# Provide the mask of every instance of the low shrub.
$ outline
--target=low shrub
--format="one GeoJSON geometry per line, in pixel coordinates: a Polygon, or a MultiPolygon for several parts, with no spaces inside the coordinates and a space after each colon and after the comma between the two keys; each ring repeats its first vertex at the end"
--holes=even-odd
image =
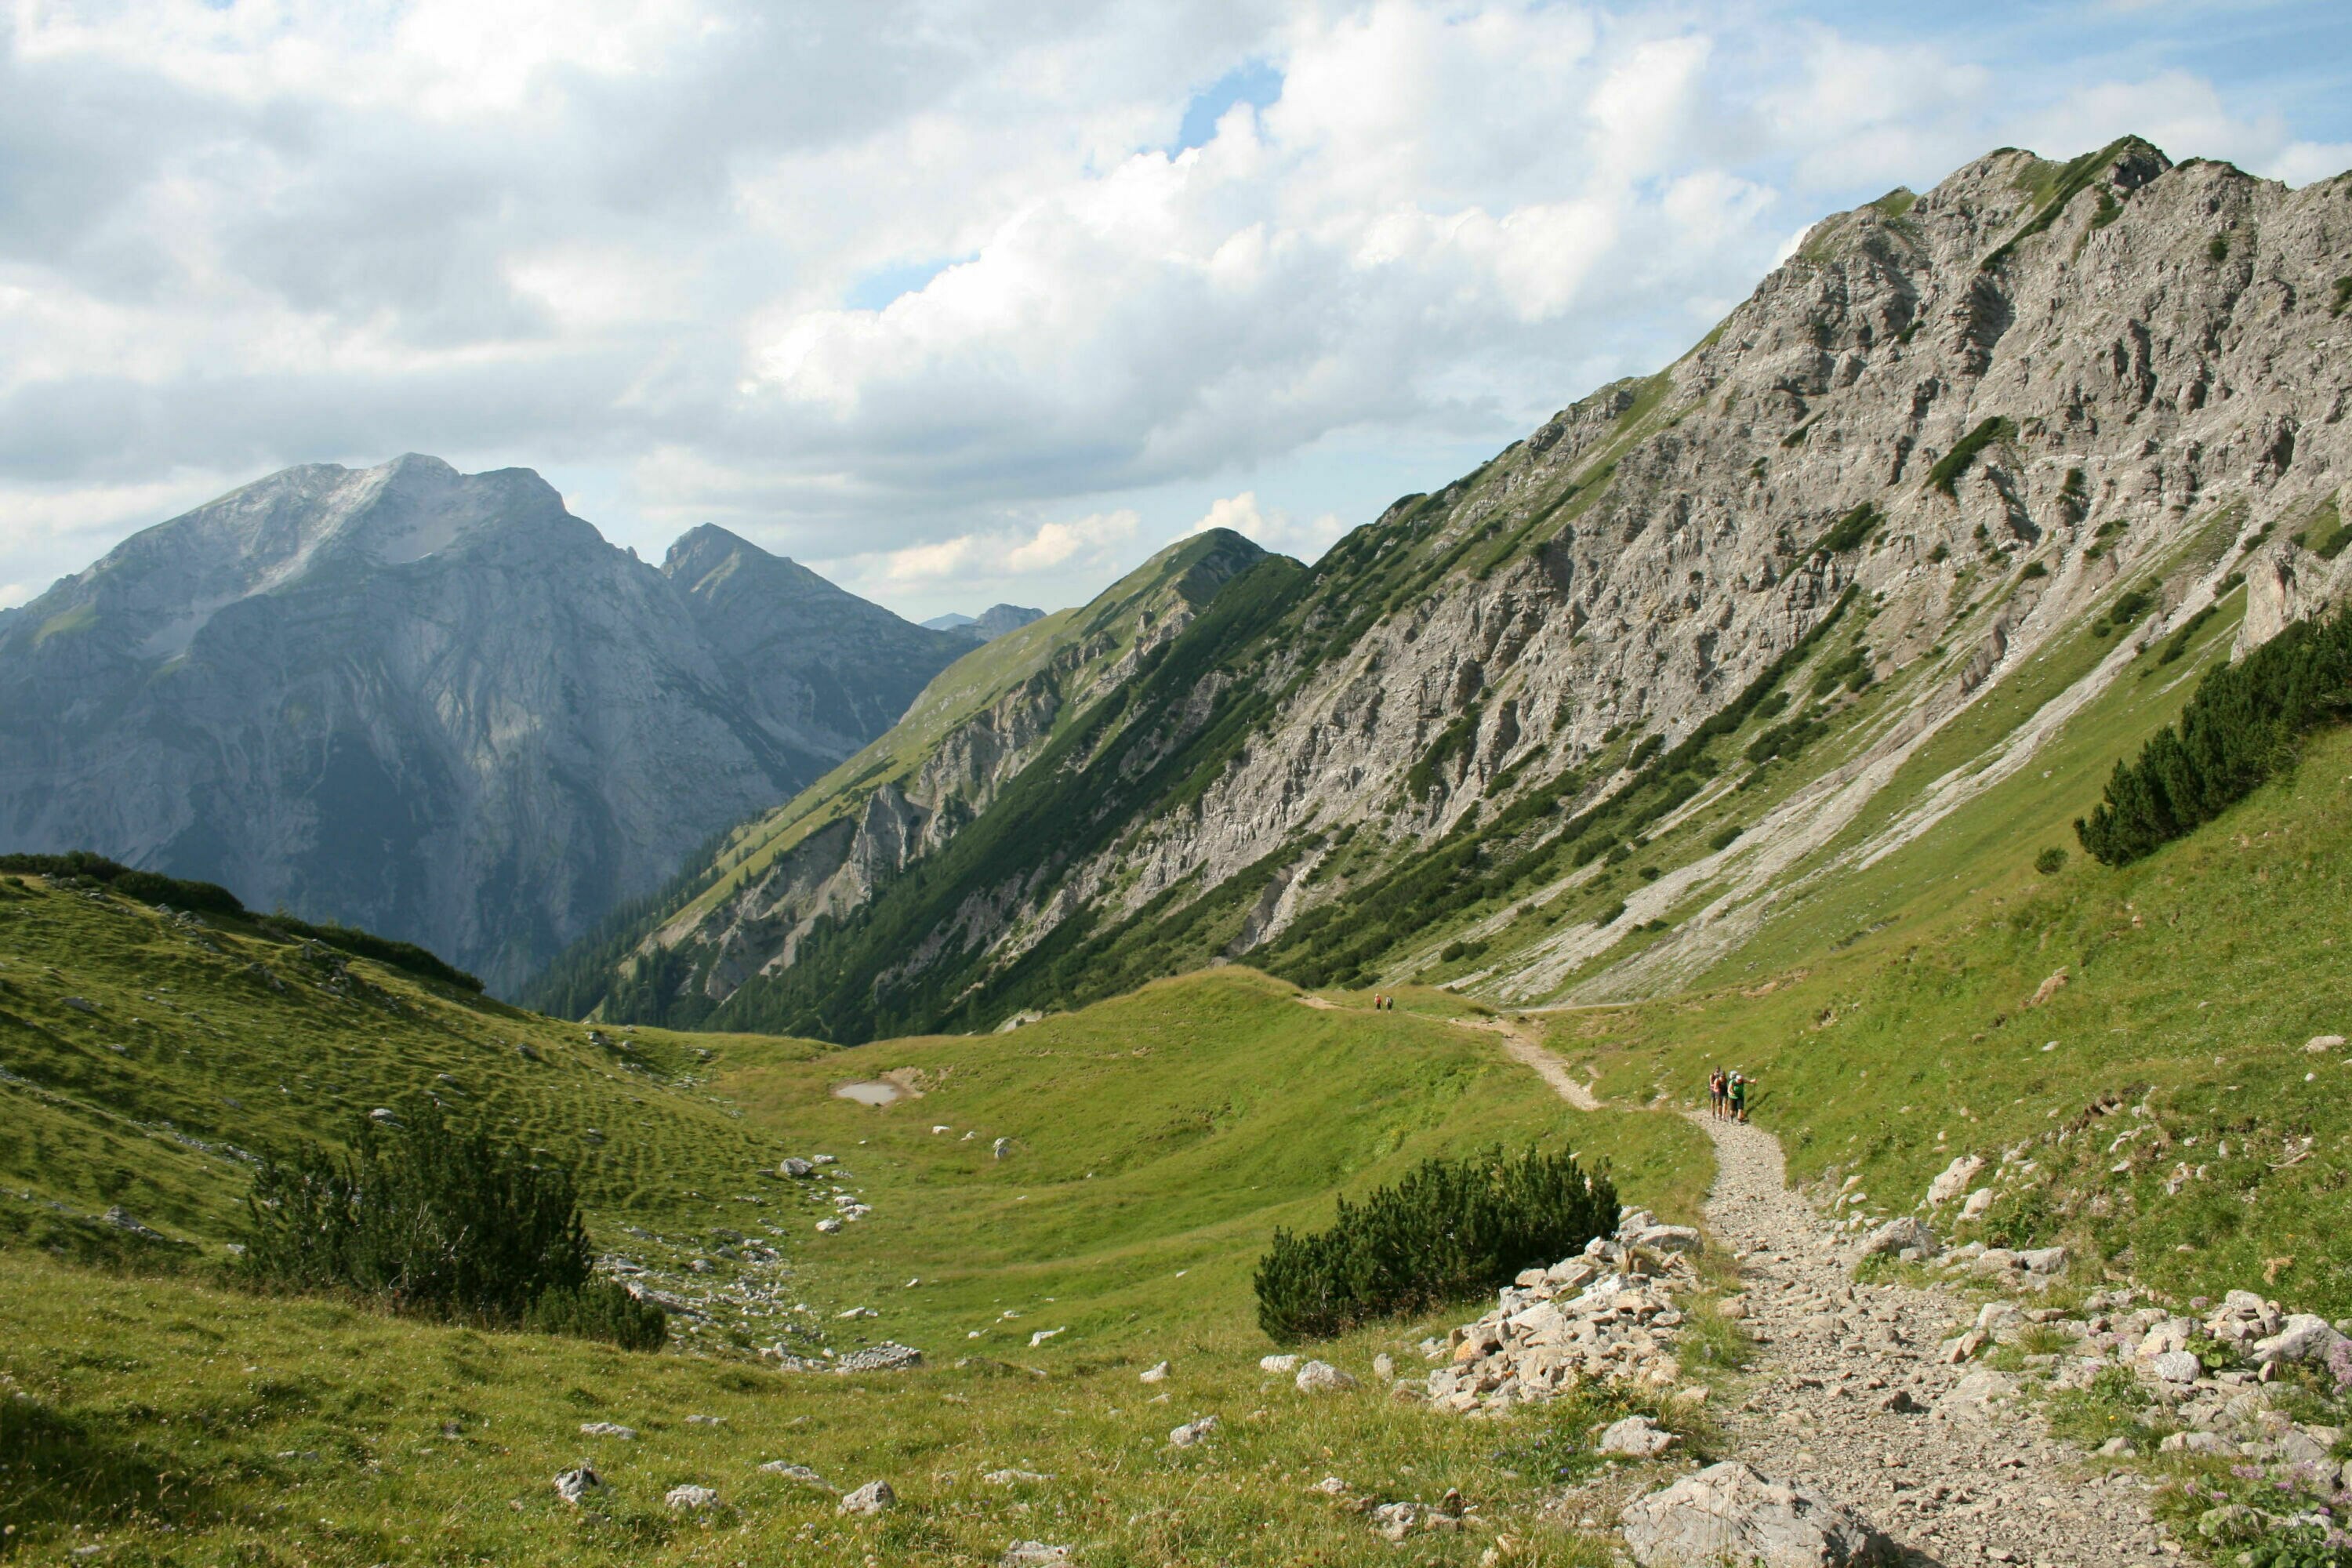
{"type": "Polygon", "coordinates": [[[666,1325],[613,1300],[616,1288],[591,1274],[592,1255],[570,1170],[492,1139],[484,1128],[455,1128],[429,1103],[407,1113],[405,1128],[357,1121],[346,1152],[307,1142],[265,1154],[248,1195],[244,1275],[256,1285],[359,1296],[397,1312],[506,1327],[534,1326],[648,1349],[666,1338],[666,1325]]]}
{"type": "Polygon", "coordinates": [[[2037,854],[2033,863],[2034,869],[2042,876],[2053,876],[2063,870],[2068,858],[2067,851],[2062,847],[2053,846],[2046,847],[2037,854]]]}
{"type": "Polygon", "coordinates": [[[1392,1187],[1378,1188],[1358,1205],[1341,1199],[1331,1227],[1307,1236],[1277,1229],[1255,1277],[1260,1326],[1279,1344],[1330,1337],[1359,1324],[1435,1308],[1496,1289],[1525,1268],[1556,1263],[1615,1228],[1618,1196],[1605,1171],[1587,1173],[1571,1153],[1545,1154],[1533,1148],[1512,1159],[1497,1147],[1463,1160],[1428,1159],[1392,1187]]]}
{"type": "Polygon", "coordinates": [[[1996,416],[1984,420],[1965,435],[1931,468],[1927,485],[1948,496],[1956,496],[1956,482],[1985,447],[1997,443],[2015,439],[2017,427],[2008,417],[1996,416]]]}

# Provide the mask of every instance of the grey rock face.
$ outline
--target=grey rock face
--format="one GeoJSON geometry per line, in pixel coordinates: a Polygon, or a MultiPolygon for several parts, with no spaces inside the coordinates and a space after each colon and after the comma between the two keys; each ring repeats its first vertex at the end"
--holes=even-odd
{"type": "Polygon", "coordinates": [[[92,849],[138,866],[223,882],[255,907],[344,921],[422,943],[510,991],[617,902],[654,889],[709,835],[787,796],[886,728],[969,640],[922,630],[714,527],[685,535],[658,570],[608,544],[529,469],[462,476],[436,459],[414,456],[361,472],[324,465],[286,470],[138,535],[0,624],[0,846],[23,850],[92,849]]]}
{"type": "MultiPolygon", "coordinates": [[[[1213,891],[1240,911],[1217,956],[1281,963],[1285,940],[1464,826],[1539,804],[1557,825],[1596,807],[1639,775],[1625,762],[1687,740],[1845,604],[1868,656],[1854,674],[1886,692],[1836,760],[1769,764],[1801,784],[1731,840],[1567,921],[1528,919],[1591,881],[1564,858],[1478,923],[1446,933],[1494,950],[1446,981],[1506,1003],[1650,995],[1717,965],[1819,879],[1899,847],[2025,764],[2063,714],[2095,698],[2139,649],[2179,628],[2245,576],[2248,645],[2352,589],[2352,549],[2324,555],[2311,529],[2352,476],[2352,324],[2332,307],[2352,233],[2345,177],[2295,190],[2127,140],[2069,166],[2007,149],[1972,163],[1922,196],[1906,191],[1822,222],[1715,333],[1659,375],[1602,388],[1450,487],[1402,500],[1320,561],[1263,640],[1225,648],[1182,700],[1154,710],[1149,746],[1126,753],[1189,780],[1171,805],[1148,796],[1087,850],[983,860],[827,1002],[928,987],[962,993],[1013,970],[1075,919],[1105,931],[1150,910],[1164,923],[1213,891]],[[1883,794],[1921,746],[2131,589],[2146,595],[2098,668],[2003,743],[1996,766],[1969,763],[1892,803],[1883,794]],[[1208,717],[1248,704],[1247,735],[1215,734],[1208,717]],[[1884,819],[1857,844],[1832,848],[1866,812],[1884,819]]],[[[925,760],[893,784],[806,805],[808,829],[757,884],[659,932],[669,952],[696,954],[688,984],[711,1002],[792,969],[814,920],[881,901],[906,868],[986,819],[1082,695],[1046,680],[948,733],[899,732],[925,760]]],[[[1444,961],[1405,935],[1367,952],[1334,939],[1329,975],[1368,984],[1427,973],[1444,961]]],[[[1834,720],[1854,704],[1808,669],[1788,712],[1834,720]]],[[[1751,764],[1737,754],[1695,783],[1686,814],[1722,801],[1751,764]]],[[[1380,924],[1382,910],[1362,906],[1324,931],[1380,924]]]]}
{"type": "Polygon", "coordinates": [[[1742,1463],[1727,1462],[1711,1466],[1625,1508],[1622,1531],[1628,1549],[1642,1568],[1695,1568],[1724,1563],[1763,1564],[1767,1568],[1840,1568],[1846,1564],[1891,1563],[1898,1559],[1890,1542],[1828,1498],[1811,1490],[1772,1481],[1742,1463]]]}

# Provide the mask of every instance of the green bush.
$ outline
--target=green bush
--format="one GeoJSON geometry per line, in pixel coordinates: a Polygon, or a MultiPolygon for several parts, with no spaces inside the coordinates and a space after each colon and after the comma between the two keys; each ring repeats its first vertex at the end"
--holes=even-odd
{"type": "Polygon", "coordinates": [[[1279,1344],[1334,1336],[1361,1323],[1432,1309],[1497,1289],[1525,1268],[1555,1263],[1614,1228],[1618,1212],[1617,1193],[1605,1172],[1586,1173],[1572,1153],[1544,1154],[1532,1148],[1512,1160],[1497,1147],[1464,1160],[1428,1159],[1392,1187],[1379,1188],[1358,1205],[1341,1199],[1330,1228],[1306,1236],[1277,1229],[1255,1277],[1260,1326],[1279,1344]]]}
{"type": "Polygon", "coordinates": [[[360,1120],[345,1153],[306,1142],[264,1155],[248,1196],[244,1273],[256,1284],[357,1295],[402,1313],[509,1327],[533,1325],[642,1347],[659,1343],[667,1330],[614,1304],[607,1282],[596,1280],[571,1172],[494,1140],[482,1128],[458,1129],[428,1103],[407,1113],[405,1128],[360,1120]]]}
{"type": "Polygon", "coordinates": [[[2013,439],[2017,434],[2017,427],[2008,417],[1996,416],[1986,419],[1960,438],[1954,447],[1933,466],[1928,476],[1928,487],[1949,496],[1956,496],[1956,482],[1986,447],[1996,443],[2013,439]]]}
{"type": "Polygon", "coordinates": [[[667,1338],[667,1318],[659,1309],[635,1298],[615,1281],[593,1278],[579,1287],[549,1289],[538,1297],[525,1313],[520,1326],[535,1331],[609,1342],[626,1350],[649,1351],[660,1349],[667,1338]]]}
{"type": "Polygon", "coordinates": [[[2063,870],[2068,858],[2067,850],[2055,846],[2043,848],[2035,858],[2033,864],[2035,871],[2044,876],[2053,876],[2063,870]]]}
{"type": "Polygon", "coordinates": [[[1885,520],[1874,504],[1864,503],[1844,513],[1832,527],[1815,547],[1816,551],[1835,554],[1851,551],[1864,542],[1885,520]]]}
{"type": "Polygon", "coordinates": [[[2030,581],[2049,576],[2048,565],[2039,560],[2029,562],[2021,574],[2021,580],[2030,581]]]}
{"type": "Polygon", "coordinates": [[[1741,836],[1743,829],[1740,825],[1735,823],[1727,825],[1712,835],[1707,841],[1710,850],[1717,852],[1727,848],[1741,836]]]}
{"type": "Polygon", "coordinates": [[[2178,721],[2153,735],[2134,762],[2118,762],[2099,805],[2074,825],[2085,850],[2108,866],[2128,864],[2221,814],[2292,761],[2297,737],[2325,721],[2339,721],[2352,710],[2352,609],[2322,625],[2304,621],[2290,626],[2237,664],[2217,666],[2205,676],[2178,721]]]}
{"type": "Polygon", "coordinates": [[[84,851],[72,851],[60,855],[24,854],[0,855],[0,873],[54,876],[65,879],[82,879],[106,886],[117,895],[151,904],[164,904],[191,910],[235,916],[246,912],[240,900],[227,889],[211,882],[184,880],[128,868],[109,858],[84,851]]]}

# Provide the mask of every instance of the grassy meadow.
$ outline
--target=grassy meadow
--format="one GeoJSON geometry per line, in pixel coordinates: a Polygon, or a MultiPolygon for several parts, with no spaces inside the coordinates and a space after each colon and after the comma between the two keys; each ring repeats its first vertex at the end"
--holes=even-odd
{"type": "MultiPolygon", "coordinates": [[[[1602,1395],[1504,1424],[1462,1422],[1364,1390],[1313,1401],[1261,1372],[1249,1272],[1273,1227],[1321,1224],[1335,1195],[1392,1179],[1425,1155],[1538,1140],[1612,1160],[1627,1198],[1689,1215],[1708,1175],[1704,1141],[1671,1117],[1576,1113],[1503,1051],[1482,1010],[1433,992],[1377,1015],[1352,996],[1318,1004],[1246,969],[1213,970],[1003,1036],[899,1040],[845,1051],[785,1039],[583,1029],[225,922],[191,928],[136,903],[16,878],[0,884],[0,1555],[113,1563],[992,1563],[1014,1539],[1076,1545],[1084,1563],[1396,1561],[1360,1512],[1307,1487],[1332,1473],[1381,1501],[1465,1493],[1486,1527],[1414,1539],[1418,1561],[1474,1563],[1500,1535],[1542,1542],[1513,1562],[1601,1561],[1598,1539],[1537,1524],[1589,1424],[1622,1407],[1602,1395]],[[394,1319],[348,1302],[263,1295],[235,1287],[229,1259],[254,1147],[338,1134],[352,1117],[429,1094],[575,1166],[596,1244],[704,1310],[663,1353],[394,1319]],[[779,1339],[813,1359],[887,1338],[924,1349],[923,1370],[852,1377],[782,1371],[751,1351],[779,1339]],[[774,1459],[809,1466],[840,1489],[887,1479],[902,1506],[872,1521],[838,1515],[833,1492],[756,1467],[774,1459]],[[612,1484],[579,1511],[554,1498],[552,1475],[586,1458],[612,1484]],[[875,1108],[833,1091],[883,1077],[920,1092],[875,1108]],[[663,1494],[690,1482],[719,1492],[709,1516],[673,1514],[663,1494]],[[1171,1427],[1213,1414],[1221,1430],[1199,1448],[1170,1447],[1171,1427]],[[824,1236],[837,1186],[873,1211],[824,1236]],[[808,1183],[776,1173],[793,1153],[835,1156],[808,1183]],[[583,1435],[596,1420],[634,1427],[634,1441],[583,1435]],[[161,1238],[107,1221],[113,1207],[161,1238]]],[[[1366,1378],[1380,1350],[1417,1369],[1413,1342],[1455,1321],[1445,1314],[1353,1335],[1319,1352],[1366,1378]]]]}

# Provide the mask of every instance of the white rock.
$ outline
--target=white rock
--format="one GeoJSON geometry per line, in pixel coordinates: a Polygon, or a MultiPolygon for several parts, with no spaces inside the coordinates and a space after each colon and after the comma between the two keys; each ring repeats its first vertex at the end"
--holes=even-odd
{"type": "Polygon", "coordinates": [[[1052,1474],[1036,1472],[1017,1468],[1003,1468],[984,1473],[981,1479],[987,1484],[1001,1487],[1045,1483],[1055,1479],[1052,1474]]]}
{"type": "Polygon", "coordinates": [[[638,1434],[635,1430],[626,1426],[607,1421],[583,1423],[580,1427],[581,1435],[607,1437],[626,1441],[635,1440],[638,1434]]]}
{"type": "Polygon", "coordinates": [[[1066,1545],[1050,1545],[1041,1541],[1013,1542],[998,1559],[999,1568],[1046,1568],[1057,1564],[1067,1564],[1073,1562],[1072,1549],[1066,1545]]]}
{"type": "Polygon", "coordinates": [[[1196,1447],[1218,1427],[1218,1418],[1212,1415],[1173,1428],[1169,1436],[1171,1444],[1179,1447],[1196,1447]]]}
{"type": "Polygon", "coordinates": [[[1372,1363],[1372,1370],[1375,1376],[1384,1382],[1391,1381],[1395,1374],[1395,1364],[1393,1359],[1387,1352],[1376,1353],[1372,1363]]]}
{"type": "Polygon", "coordinates": [[[1969,1194],[1961,1209],[1963,1218],[1972,1220],[1981,1217],[1991,1207],[1995,1195],[1990,1187],[1981,1187],[1969,1194]]]}
{"type": "Polygon", "coordinates": [[[1301,1366],[1295,1378],[1295,1384],[1299,1392],[1308,1394],[1351,1390],[1359,1385],[1356,1378],[1333,1365],[1318,1360],[1310,1360],[1301,1366]]]}
{"type": "Polygon", "coordinates": [[[837,1507],[840,1512],[857,1514],[877,1514],[895,1507],[897,1500],[895,1492],[887,1480],[874,1480],[861,1486],[842,1498],[837,1507]]]}
{"type": "Polygon", "coordinates": [[[713,1489],[698,1485],[684,1484],[673,1489],[665,1495],[665,1506],[674,1511],[704,1511],[715,1508],[719,1500],[718,1492],[713,1489]]]}
{"type": "Polygon", "coordinates": [[[1654,1251],[1669,1253],[1697,1253],[1703,1249],[1703,1238],[1700,1232],[1694,1227],[1680,1226],[1651,1226],[1632,1237],[1633,1245],[1647,1247],[1654,1251]]]}
{"type": "Polygon", "coordinates": [[[1596,1442],[1596,1452],[1650,1459],[1661,1455],[1677,1441],[1675,1435],[1659,1428],[1648,1416],[1632,1415],[1615,1422],[1603,1430],[1596,1442]]]}
{"type": "Polygon", "coordinates": [[[1636,1562],[1645,1568],[1694,1568],[1723,1563],[1762,1564],[1764,1568],[1829,1568],[1897,1561],[1894,1547],[1859,1519],[1821,1493],[1770,1480],[1742,1462],[1718,1463],[1627,1505],[1622,1514],[1623,1541],[1636,1562]]]}
{"type": "Polygon", "coordinates": [[[1270,1354],[1261,1358],[1259,1364],[1261,1371],[1279,1374],[1291,1373],[1300,1364],[1301,1357],[1296,1354],[1270,1354]]]}
{"type": "Polygon", "coordinates": [[[2341,1035],[2321,1035],[2309,1039],[2305,1048],[2309,1053],[2317,1054],[2344,1047],[2347,1043],[2347,1037],[2341,1035]]]}
{"type": "Polygon", "coordinates": [[[2252,1348],[2252,1359],[2261,1363],[2323,1359],[2344,1338],[2325,1320],[2313,1314],[2290,1314],[2278,1333],[2256,1342],[2252,1348]]]}
{"type": "Polygon", "coordinates": [[[2053,1276],[2066,1272],[2069,1260],[2069,1252],[2063,1245],[2024,1251],[2018,1254],[2019,1265],[2031,1273],[2042,1276],[2053,1276]]]}
{"type": "Polygon", "coordinates": [[[1139,1374],[1139,1381],[1147,1384],[1156,1384],[1165,1381],[1170,1373],[1170,1362],[1162,1360],[1139,1374]]]}
{"type": "Polygon", "coordinates": [[[838,1218],[828,1217],[816,1222],[815,1229],[822,1234],[836,1234],[843,1229],[843,1221],[838,1218]]]}
{"type": "Polygon", "coordinates": [[[2166,1352],[2152,1358],[2151,1368],[2159,1379],[2167,1383],[2180,1384],[2193,1384],[2202,1373],[2202,1365],[2195,1354],[2185,1350],[2166,1352]]]}
{"type": "Polygon", "coordinates": [[[1898,1254],[1906,1248],[1916,1248],[1924,1256],[1932,1258],[1940,1248],[1940,1242],[1925,1224],[1915,1217],[1906,1216],[1889,1221],[1869,1233],[1861,1245],[1860,1257],[1898,1254]]]}
{"type": "Polygon", "coordinates": [[[603,1489],[605,1484],[593,1468],[584,1464],[575,1468],[562,1472],[554,1478],[553,1486],[560,1498],[568,1504],[578,1506],[589,1493],[603,1489]]]}
{"type": "Polygon", "coordinates": [[[1963,1194],[1986,1163],[1980,1156],[1969,1154],[1956,1157],[1943,1172],[1934,1178],[1927,1191],[1926,1201],[1931,1209],[1963,1194]]]}

